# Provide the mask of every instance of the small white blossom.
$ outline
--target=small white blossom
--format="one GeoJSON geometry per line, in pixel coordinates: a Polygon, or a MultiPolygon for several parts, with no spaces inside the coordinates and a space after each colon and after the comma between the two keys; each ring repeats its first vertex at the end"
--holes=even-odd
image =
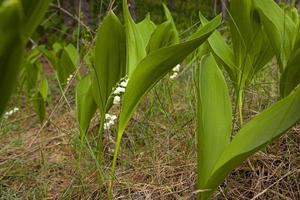
{"type": "Polygon", "coordinates": [[[174,72],[179,72],[181,67],[181,66],[182,65],[178,64],[171,70],[174,72]]]}
{"type": "Polygon", "coordinates": [[[111,128],[111,126],[112,126],[114,125],[117,118],[117,116],[112,114],[105,114],[105,118],[104,129],[107,130],[111,128]]]}
{"type": "Polygon", "coordinates": [[[108,120],[115,119],[113,120],[117,119],[117,116],[112,114],[105,114],[105,119],[108,120]]]}
{"type": "Polygon", "coordinates": [[[105,114],[105,119],[107,120],[111,118],[111,115],[109,114],[105,114]]]}
{"type": "Polygon", "coordinates": [[[109,130],[111,127],[112,126],[114,125],[114,122],[110,121],[106,123],[104,123],[104,130],[109,130]]]}
{"type": "Polygon", "coordinates": [[[120,96],[115,96],[113,102],[114,105],[119,105],[120,104],[120,100],[121,100],[120,96]]]}
{"type": "Polygon", "coordinates": [[[19,108],[15,107],[15,108],[9,111],[8,111],[4,114],[4,118],[7,118],[15,113],[19,111],[19,108]]]}
{"type": "Polygon", "coordinates": [[[110,127],[106,122],[104,125],[104,130],[106,130],[110,129],[110,127]]]}
{"type": "Polygon", "coordinates": [[[117,118],[117,116],[115,115],[111,115],[111,120],[115,121],[117,118]]]}
{"type": "Polygon", "coordinates": [[[67,86],[73,78],[73,75],[71,73],[67,79],[67,86]]]}
{"type": "Polygon", "coordinates": [[[115,123],[115,121],[113,120],[111,120],[107,122],[110,126],[114,125],[115,123]]]}
{"type": "Polygon", "coordinates": [[[174,80],[174,79],[178,77],[178,73],[176,72],[174,73],[170,76],[170,79],[174,80]]]}
{"type": "Polygon", "coordinates": [[[125,92],[125,88],[121,87],[118,87],[114,90],[113,94],[118,95],[125,92]]]}
{"type": "Polygon", "coordinates": [[[128,79],[126,79],[120,83],[120,86],[124,88],[126,88],[128,84],[128,79]]]}

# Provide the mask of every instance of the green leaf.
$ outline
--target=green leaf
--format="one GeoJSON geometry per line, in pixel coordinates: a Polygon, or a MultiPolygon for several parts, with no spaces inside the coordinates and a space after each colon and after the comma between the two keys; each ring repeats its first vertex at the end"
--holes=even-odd
{"type": "Polygon", "coordinates": [[[32,100],[33,106],[34,111],[36,112],[38,116],[41,123],[42,123],[45,117],[46,111],[45,103],[43,99],[43,97],[42,97],[40,92],[36,92],[36,94],[34,96],[32,100]]]}
{"type": "Polygon", "coordinates": [[[64,47],[60,54],[60,56],[56,62],[57,62],[56,70],[60,83],[60,84],[64,85],[66,84],[68,79],[72,73],[76,70],[77,56],[73,56],[78,54],[74,46],[72,45],[67,45],[69,46],[64,47]]]}
{"type": "Polygon", "coordinates": [[[222,73],[218,67],[217,64],[212,55],[209,55],[202,58],[200,67],[197,71],[197,80],[196,84],[197,90],[197,147],[198,181],[198,189],[204,189],[212,171],[212,166],[214,166],[225,148],[229,145],[231,133],[232,113],[231,102],[227,85],[222,73]]]}
{"type": "Polygon", "coordinates": [[[166,17],[167,21],[170,21],[172,25],[172,32],[174,33],[174,37],[173,40],[174,38],[173,44],[176,44],[180,42],[179,34],[176,27],[174,20],[170,11],[167,6],[163,3],[164,12],[166,17]]]}
{"type": "Polygon", "coordinates": [[[230,3],[230,21],[229,19],[230,30],[236,62],[235,62],[237,66],[241,67],[245,65],[245,60],[255,46],[253,44],[255,37],[255,31],[256,33],[258,28],[255,24],[253,16],[253,5],[252,0],[232,0],[230,3]]]}
{"type": "Polygon", "coordinates": [[[232,38],[233,47],[234,51],[235,63],[238,68],[237,71],[238,76],[237,79],[239,88],[243,88],[252,80],[254,75],[263,67],[270,61],[273,56],[273,52],[270,43],[268,39],[263,31],[258,13],[255,9],[254,4],[252,0],[232,0],[230,4],[230,30],[232,38]]]}
{"type": "Polygon", "coordinates": [[[91,78],[88,74],[88,76],[83,77],[78,84],[76,88],[76,115],[79,126],[80,127],[81,139],[83,139],[83,137],[87,131],[91,120],[93,117],[97,109],[97,106],[93,98],[91,86],[91,78]]]}
{"type": "MultiPolygon", "coordinates": [[[[225,69],[228,73],[232,81],[236,82],[237,80],[237,67],[235,63],[235,59],[234,54],[232,49],[226,42],[221,33],[216,30],[208,39],[208,42],[212,51],[214,55],[218,60],[217,61],[221,62],[225,69]]],[[[209,22],[200,12],[199,14],[200,20],[203,25],[207,24],[209,22]]]]}
{"type": "Polygon", "coordinates": [[[286,97],[299,83],[300,85],[300,49],[298,49],[293,52],[293,56],[289,61],[282,75],[281,74],[280,85],[280,92],[282,97],[286,97]]]}
{"type": "Polygon", "coordinates": [[[143,21],[139,22],[137,25],[138,33],[139,31],[143,39],[143,44],[147,45],[153,32],[156,28],[156,25],[151,21],[150,16],[149,14],[148,14],[143,21]]]}
{"type": "Polygon", "coordinates": [[[25,0],[21,0],[22,3],[25,16],[25,20],[26,19],[23,25],[23,35],[26,37],[30,37],[33,33],[36,28],[41,22],[48,8],[48,7],[52,1],[53,0],[29,0],[31,1],[25,0]]]}
{"type": "Polygon", "coordinates": [[[175,34],[172,28],[172,25],[170,21],[166,21],[158,26],[152,34],[147,47],[147,52],[148,54],[153,51],[161,48],[166,47],[171,45],[176,44],[175,34]]]}
{"type": "Polygon", "coordinates": [[[36,88],[40,71],[41,65],[41,63],[37,62],[31,63],[30,61],[26,60],[23,64],[21,72],[19,77],[21,85],[20,86],[21,88],[24,87],[24,91],[28,98],[29,97],[31,96],[31,92],[36,88]]]}
{"type": "Polygon", "coordinates": [[[44,77],[43,77],[39,87],[39,91],[41,95],[44,100],[45,101],[46,101],[48,92],[48,83],[46,78],[44,77]]]}
{"type": "Polygon", "coordinates": [[[35,2],[31,1],[9,0],[2,0],[0,3],[0,75],[0,89],[2,97],[0,99],[0,115],[2,114],[6,104],[10,97],[15,87],[17,78],[25,49],[24,48],[27,41],[27,38],[31,35],[42,18],[51,0],[40,1],[36,0],[35,2]]]}
{"type": "MultiPolygon", "coordinates": [[[[123,134],[128,123],[133,113],[137,107],[143,96],[173,68],[177,64],[182,62],[186,57],[200,46],[211,34],[221,23],[221,17],[219,16],[213,20],[199,30],[197,32],[194,36],[197,35],[194,39],[187,41],[183,43],[160,49],[152,52],[146,58],[141,61],[132,74],[133,75],[129,77],[129,81],[125,92],[123,98],[123,102],[120,114],[118,132],[116,144],[112,165],[111,175],[114,176],[116,167],[117,158],[123,134]]],[[[112,194],[112,183],[111,181],[108,192],[110,198],[112,194]]]]}
{"type": "Polygon", "coordinates": [[[48,84],[47,80],[43,75],[40,83],[39,88],[35,95],[34,96],[32,101],[33,105],[35,111],[38,115],[40,122],[43,122],[45,117],[46,111],[46,105],[48,90],[48,84]]]}
{"type": "Polygon", "coordinates": [[[289,16],[289,15],[284,12],[273,0],[253,0],[256,8],[259,14],[261,22],[264,26],[264,30],[266,33],[269,39],[273,49],[276,53],[276,55],[282,70],[284,69],[290,57],[293,50],[297,35],[298,31],[298,27],[289,16]]]}
{"type": "Polygon", "coordinates": [[[93,72],[92,81],[92,89],[94,98],[97,105],[100,110],[101,114],[105,114],[106,110],[109,108],[108,101],[113,88],[115,87],[117,82],[123,77],[125,76],[126,68],[126,46],[125,35],[123,27],[118,18],[114,14],[113,12],[110,12],[108,16],[106,16],[97,34],[97,37],[95,51],[95,64],[93,72]]]}
{"type": "Polygon", "coordinates": [[[64,48],[62,44],[58,42],[56,42],[52,45],[53,51],[54,53],[58,53],[60,51],[64,49],[62,48],[64,48]]]}
{"type": "Polygon", "coordinates": [[[0,116],[2,114],[9,99],[12,94],[17,82],[17,78],[20,66],[21,65],[24,52],[23,48],[25,43],[21,38],[20,31],[20,26],[22,19],[22,10],[20,2],[17,0],[4,0],[0,5],[0,89],[1,93],[0,104],[0,116]]]}
{"type": "Polygon", "coordinates": [[[211,191],[206,193],[205,196],[209,196],[212,192],[226,177],[233,169],[239,165],[250,156],[270,143],[274,140],[282,135],[300,119],[300,86],[296,90],[287,97],[276,103],[255,117],[242,128],[234,138],[222,154],[213,168],[212,174],[206,186],[206,189],[211,189],[211,191]]]}
{"type": "Polygon", "coordinates": [[[129,11],[128,6],[127,0],[123,0],[123,12],[125,25],[126,39],[126,48],[127,46],[126,52],[127,56],[126,57],[127,63],[126,65],[127,69],[127,73],[130,77],[133,72],[137,66],[140,61],[146,56],[146,45],[148,45],[144,43],[145,40],[142,35],[137,25],[132,18],[129,11]]]}
{"type": "Polygon", "coordinates": [[[123,98],[123,103],[119,121],[119,132],[123,132],[132,114],[136,108],[138,104],[144,95],[161,79],[177,64],[182,62],[185,58],[187,56],[203,43],[210,35],[220,24],[222,19],[218,16],[208,24],[206,25],[197,33],[198,37],[192,40],[187,41],[183,43],[164,48],[154,51],[148,55],[145,59],[140,62],[136,69],[133,73],[129,80],[127,88],[123,98]]]}
{"type": "Polygon", "coordinates": [[[64,48],[64,50],[66,54],[69,58],[74,67],[76,68],[78,60],[78,54],[77,49],[73,46],[75,45],[69,44],[64,48]]]}

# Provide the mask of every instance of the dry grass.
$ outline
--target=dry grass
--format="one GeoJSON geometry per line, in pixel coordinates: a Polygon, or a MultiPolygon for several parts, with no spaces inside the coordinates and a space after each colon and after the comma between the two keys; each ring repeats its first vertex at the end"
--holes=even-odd
{"type": "MultiPolygon", "coordinates": [[[[116,182],[114,188],[114,199],[152,199],[195,199],[196,165],[194,141],[194,119],[192,89],[188,83],[192,80],[180,81],[174,85],[164,82],[151,93],[142,105],[132,121],[130,127],[125,134],[119,159],[116,182]],[[158,95],[173,90],[171,99],[166,95],[158,95]],[[179,94],[177,89],[181,89],[179,94]]],[[[74,117],[74,110],[65,109],[61,101],[54,111],[55,103],[50,106],[48,112],[53,114],[46,124],[41,128],[32,112],[26,108],[22,108],[20,112],[1,125],[0,150],[0,199],[94,199],[105,198],[105,188],[99,188],[97,171],[94,161],[86,148],[82,157],[79,153],[78,134],[74,117]]],[[[300,124],[291,129],[289,134],[285,135],[262,151],[258,152],[233,172],[215,194],[213,199],[244,200],[253,199],[268,200],[300,200],[300,124]]],[[[246,108],[249,116],[256,114],[263,107],[268,106],[269,99],[273,91],[269,90],[270,94],[259,95],[255,90],[249,90],[251,106],[246,108]]],[[[106,134],[106,170],[109,169],[111,154],[109,150],[111,146],[106,134]]],[[[89,140],[92,146],[93,133],[97,128],[97,123],[93,122],[89,140]]],[[[110,133],[113,137],[115,133],[110,133]]]]}

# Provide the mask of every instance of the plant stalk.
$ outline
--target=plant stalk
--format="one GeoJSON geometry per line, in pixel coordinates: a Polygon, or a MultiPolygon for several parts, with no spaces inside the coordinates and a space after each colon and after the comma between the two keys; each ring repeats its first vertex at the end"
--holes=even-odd
{"type": "Polygon", "coordinates": [[[108,200],[112,200],[113,198],[113,183],[115,176],[117,160],[118,155],[120,148],[121,141],[122,137],[124,131],[122,130],[118,132],[118,135],[116,143],[115,150],[112,163],[111,172],[111,177],[109,181],[108,192],[108,200]]]}
{"type": "Polygon", "coordinates": [[[242,126],[244,122],[243,117],[243,95],[244,97],[243,93],[243,89],[241,89],[238,91],[237,100],[238,113],[240,126],[242,126]]]}
{"type": "Polygon", "coordinates": [[[102,165],[103,157],[103,136],[104,128],[105,118],[103,114],[101,117],[100,115],[100,122],[98,132],[98,141],[96,151],[97,149],[97,160],[99,160],[100,165],[102,165]]]}

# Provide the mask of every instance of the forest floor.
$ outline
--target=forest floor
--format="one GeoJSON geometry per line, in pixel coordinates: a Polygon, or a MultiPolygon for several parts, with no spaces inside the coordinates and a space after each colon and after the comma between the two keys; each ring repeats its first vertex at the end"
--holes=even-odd
{"type": "MultiPolygon", "coordinates": [[[[73,92],[67,92],[70,108],[59,94],[52,92],[53,97],[48,106],[48,117],[41,125],[29,105],[24,106],[22,100],[18,103],[21,111],[0,123],[0,200],[25,199],[105,199],[105,187],[99,188],[99,170],[91,152],[94,145],[93,140],[97,130],[97,119],[94,120],[90,128],[88,142],[85,147],[81,148],[75,116],[73,92]]],[[[117,173],[114,188],[114,199],[149,199],[164,199],[168,200],[177,199],[195,199],[196,166],[195,135],[195,115],[193,89],[191,84],[192,79],[189,74],[185,74],[176,81],[164,80],[150,92],[141,105],[131,121],[129,127],[125,133],[118,162],[117,173]]],[[[232,172],[214,195],[214,200],[246,200],[250,199],[271,200],[300,200],[300,125],[296,125],[286,134],[263,150],[257,153],[232,172]]],[[[266,86],[264,91],[255,91],[251,86],[247,92],[247,106],[245,110],[246,121],[266,107],[277,99],[276,89],[266,86]]],[[[111,139],[114,139],[115,131],[105,133],[105,160],[104,175],[108,173],[114,145],[111,139]]],[[[12,102],[12,107],[16,104],[12,102]]]]}

